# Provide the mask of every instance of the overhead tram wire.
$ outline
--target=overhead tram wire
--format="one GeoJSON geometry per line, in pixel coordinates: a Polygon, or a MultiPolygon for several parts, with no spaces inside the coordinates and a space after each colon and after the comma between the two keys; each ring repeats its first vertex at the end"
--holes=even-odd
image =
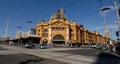
{"type": "MultiPolygon", "coordinates": [[[[71,3],[65,6],[62,7],[64,8],[68,8],[78,4],[84,1],[85,0],[78,0],[78,1],[71,3]]],[[[91,12],[90,14],[89,12],[89,15],[94,13],[95,13],[95,12],[91,12]]],[[[102,0],[101,1],[99,0],[101,3],[101,8],[102,6],[102,0]]],[[[87,15],[88,16],[88,15],[87,13],[85,16],[84,14],[85,17],[87,15]]],[[[96,12],[97,13],[97,10],[96,12]]]]}
{"type": "Polygon", "coordinates": [[[120,0],[116,0],[117,5],[118,4],[118,8],[120,8],[120,0]],[[117,3],[117,2],[118,2],[119,3],[117,3]]]}
{"type": "Polygon", "coordinates": [[[102,6],[102,2],[103,4],[102,0],[99,0],[100,5],[100,9],[102,6]]]}
{"type": "Polygon", "coordinates": [[[63,9],[67,9],[68,8],[73,9],[70,7],[77,5],[83,1],[85,0],[75,0],[75,2],[70,3],[66,4],[66,2],[64,6],[64,4],[60,5],[59,3],[57,4],[56,5],[58,9],[62,7],[63,9]]]}
{"type": "Polygon", "coordinates": [[[68,8],[72,6],[76,5],[82,2],[84,0],[80,0],[73,2],[65,6],[62,7],[67,8],[68,8]]]}
{"type": "MultiPolygon", "coordinates": [[[[77,1],[70,3],[66,5],[62,4],[63,5],[58,4],[60,3],[56,4],[57,8],[61,7],[67,9],[67,8],[71,8],[73,6],[77,5],[85,0],[77,0],[77,1]]],[[[90,13],[89,13],[82,16],[82,17],[87,15],[87,16],[91,14],[95,13],[95,11],[90,13]]],[[[101,8],[102,6],[102,0],[99,0],[100,3],[101,1],[101,8]]],[[[98,12],[97,10],[96,13],[98,12]]],[[[54,2],[54,1],[53,0],[53,2],[54,2]]]]}
{"type": "MultiPolygon", "coordinates": [[[[57,8],[61,8],[61,7],[66,9],[67,8],[71,8],[71,6],[77,5],[77,4],[82,2],[84,0],[78,0],[74,2],[68,4],[64,3],[61,5],[59,3],[55,5],[57,8]]],[[[54,2],[54,1],[53,0],[53,2],[54,2]]]]}

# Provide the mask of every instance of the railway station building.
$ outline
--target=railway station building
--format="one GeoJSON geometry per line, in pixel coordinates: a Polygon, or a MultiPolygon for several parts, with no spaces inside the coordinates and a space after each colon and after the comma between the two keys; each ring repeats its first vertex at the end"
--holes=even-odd
{"type": "Polygon", "coordinates": [[[98,32],[94,31],[95,32],[90,32],[88,29],[84,28],[84,26],[78,23],[74,20],[70,22],[67,18],[63,9],[59,9],[54,13],[52,14],[49,21],[41,20],[36,26],[36,35],[40,36],[40,43],[45,44],[74,44],[72,45],[77,44],[90,44],[95,43],[106,44],[106,38],[103,36],[98,32]]]}

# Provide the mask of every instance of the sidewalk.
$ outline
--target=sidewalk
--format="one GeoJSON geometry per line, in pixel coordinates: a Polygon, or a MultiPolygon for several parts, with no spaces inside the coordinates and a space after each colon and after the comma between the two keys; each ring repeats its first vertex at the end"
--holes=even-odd
{"type": "Polygon", "coordinates": [[[111,52],[111,54],[116,56],[120,58],[120,55],[115,52],[111,52]]]}
{"type": "Polygon", "coordinates": [[[120,55],[115,52],[113,52],[105,51],[105,52],[113,55],[119,58],[120,58],[120,55]]]}

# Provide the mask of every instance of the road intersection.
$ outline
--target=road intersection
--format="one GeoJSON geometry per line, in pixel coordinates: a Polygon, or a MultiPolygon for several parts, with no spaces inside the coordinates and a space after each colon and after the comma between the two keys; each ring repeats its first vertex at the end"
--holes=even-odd
{"type": "Polygon", "coordinates": [[[7,50],[0,50],[0,55],[11,54],[17,54],[21,53],[33,55],[38,57],[47,58],[45,59],[55,60],[48,63],[49,64],[56,64],[56,63],[53,62],[55,61],[57,62],[57,64],[62,62],[64,62],[61,64],[120,64],[120,58],[115,56],[108,53],[103,50],[98,49],[84,48],[57,48],[41,49],[28,49],[21,47],[14,46],[4,45],[0,45],[1,48],[5,48],[7,50]]]}

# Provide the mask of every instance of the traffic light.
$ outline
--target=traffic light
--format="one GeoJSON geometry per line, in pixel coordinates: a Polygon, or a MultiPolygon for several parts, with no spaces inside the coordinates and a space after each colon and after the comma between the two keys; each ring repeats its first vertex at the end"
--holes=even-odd
{"type": "Polygon", "coordinates": [[[119,31],[116,31],[116,36],[120,37],[119,36],[119,31]]]}

